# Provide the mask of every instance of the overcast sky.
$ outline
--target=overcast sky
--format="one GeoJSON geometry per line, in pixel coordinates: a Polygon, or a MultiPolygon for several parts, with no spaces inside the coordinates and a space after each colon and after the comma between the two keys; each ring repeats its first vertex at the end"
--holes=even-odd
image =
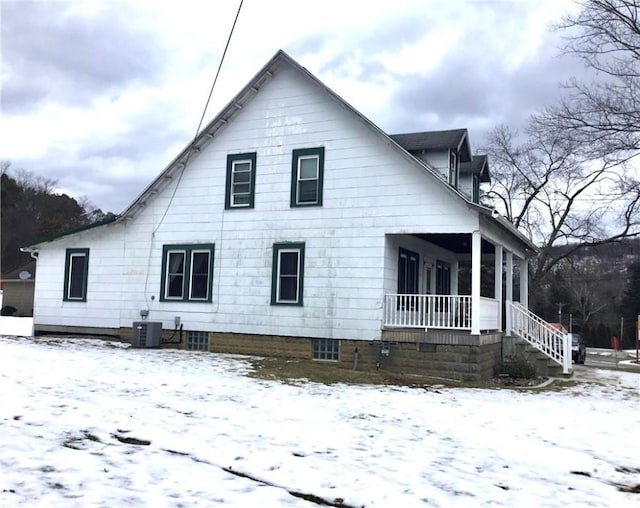
{"type": "MultiPolygon", "coordinates": [[[[56,180],[60,189],[78,198],[84,196],[104,211],[121,212],[179,152],[194,135],[239,1],[175,0],[40,1],[0,0],[1,47],[0,160],[11,160],[13,169],[22,168],[56,180]]],[[[481,145],[485,134],[500,122],[519,127],[531,113],[554,101],[561,91],[558,83],[581,71],[580,63],[559,54],[559,35],[548,28],[573,6],[571,0],[308,0],[245,0],[206,119],[210,120],[280,48],[388,133],[468,127],[473,149],[481,145]]]]}

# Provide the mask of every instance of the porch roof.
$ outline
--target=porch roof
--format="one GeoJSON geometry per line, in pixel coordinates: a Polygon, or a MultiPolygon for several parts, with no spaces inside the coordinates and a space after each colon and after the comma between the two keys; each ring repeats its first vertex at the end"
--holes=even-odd
{"type": "MultiPolygon", "coordinates": [[[[467,233],[451,233],[447,234],[443,233],[434,233],[432,234],[417,234],[415,236],[438,246],[446,250],[459,254],[471,253],[471,235],[467,233]]],[[[481,248],[483,253],[494,253],[495,251],[494,245],[490,242],[482,238],[481,248]]]]}
{"type": "Polygon", "coordinates": [[[398,134],[393,134],[388,136],[392,139],[406,150],[411,153],[434,150],[455,150],[459,152],[461,162],[471,162],[472,158],[468,138],[468,134],[467,129],[452,129],[454,130],[432,131],[428,131],[398,134]]]}

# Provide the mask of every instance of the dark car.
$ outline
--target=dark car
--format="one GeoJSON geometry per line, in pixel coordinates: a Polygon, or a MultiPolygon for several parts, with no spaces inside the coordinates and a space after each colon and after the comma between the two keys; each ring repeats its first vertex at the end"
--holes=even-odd
{"type": "Polygon", "coordinates": [[[579,364],[584,364],[586,359],[586,346],[580,334],[576,333],[570,333],[569,336],[571,340],[572,358],[573,362],[579,364]]]}

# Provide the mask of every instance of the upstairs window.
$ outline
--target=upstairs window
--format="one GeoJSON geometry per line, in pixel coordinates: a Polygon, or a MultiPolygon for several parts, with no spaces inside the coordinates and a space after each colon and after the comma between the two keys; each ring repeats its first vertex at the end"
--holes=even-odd
{"type": "Polygon", "coordinates": [[[161,287],[161,301],[198,301],[211,302],[214,248],[214,244],[189,244],[187,245],[163,245],[163,257],[161,287]]]}
{"type": "Polygon", "coordinates": [[[67,249],[65,259],[65,283],[63,301],[87,301],[88,271],[89,249],[67,249]]]}
{"type": "Polygon", "coordinates": [[[475,203],[479,203],[480,193],[480,178],[478,174],[473,174],[472,181],[472,201],[475,203]]]}
{"type": "Polygon", "coordinates": [[[272,280],[272,292],[271,305],[303,305],[303,285],[304,263],[304,255],[305,243],[280,243],[274,244],[273,251],[272,280]]]}
{"type": "Polygon", "coordinates": [[[457,189],[458,186],[458,159],[457,154],[454,150],[450,150],[449,155],[449,184],[457,189]]]}
{"type": "Polygon", "coordinates": [[[225,204],[225,209],[238,208],[254,208],[256,152],[250,153],[236,154],[227,156],[227,170],[226,181],[225,204]]]}
{"type": "Polygon", "coordinates": [[[324,147],[300,149],[293,151],[292,162],[292,174],[291,207],[304,206],[322,206],[322,200],[324,163],[324,147]]]}

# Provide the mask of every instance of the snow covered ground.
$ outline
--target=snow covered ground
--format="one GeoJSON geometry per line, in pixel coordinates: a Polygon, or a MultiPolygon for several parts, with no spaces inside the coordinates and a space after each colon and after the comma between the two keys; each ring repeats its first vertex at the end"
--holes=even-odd
{"type": "Polygon", "coordinates": [[[55,506],[74,507],[167,506],[310,507],[323,500],[335,506],[365,507],[588,506],[639,506],[640,493],[625,492],[640,487],[640,373],[582,369],[581,377],[559,390],[527,390],[341,385],[329,386],[301,381],[291,384],[249,378],[250,364],[242,357],[170,350],[135,350],[118,343],[77,339],[0,337],[0,506],[55,506]]]}

